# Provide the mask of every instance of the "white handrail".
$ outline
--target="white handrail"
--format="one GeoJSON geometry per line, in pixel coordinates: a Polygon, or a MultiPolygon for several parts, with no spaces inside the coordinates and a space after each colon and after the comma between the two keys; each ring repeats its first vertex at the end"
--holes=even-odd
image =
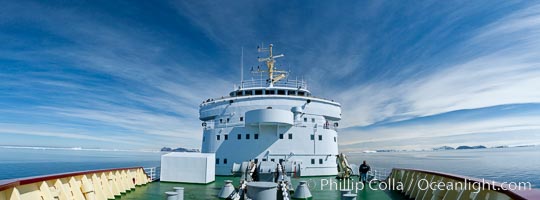
{"type": "Polygon", "coordinates": [[[150,178],[153,181],[159,179],[159,175],[158,171],[160,170],[160,167],[146,167],[148,168],[143,168],[145,172],[150,178]]]}

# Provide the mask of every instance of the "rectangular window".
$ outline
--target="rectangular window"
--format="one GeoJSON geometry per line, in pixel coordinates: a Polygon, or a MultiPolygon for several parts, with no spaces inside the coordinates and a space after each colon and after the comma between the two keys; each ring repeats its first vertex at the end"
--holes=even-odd
{"type": "Polygon", "coordinates": [[[204,143],[205,140],[205,136],[204,135],[202,139],[204,143]]]}
{"type": "Polygon", "coordinates": [[[319,164],[323,164],[323,159],[319,159],[319,164]]]}
{"type": "Polygon", "coordinates": [[[312,123],[315,123],[315,118],[312,118],[312,123]]]}
{"type": "Polygon", "coordinates": [[[243,121],[245,119],[242,117],[240,117],[240,121],[243,121]]]}
{"type": "Polygon", "coordinates": [[[223,119],[220,119],[220,123],[223,123],[223,119]]]}
{"type": "Polygon", "coordinates": [[[246,140],[249,140],[250,138],[250,134],[246,134],[246,140]]]}
{"type": "Polygon", "coordinates": [[[311,164],[315,164],[315,159],[311,159],[311,164]]]}
{"type": "Polygon", "coordinates": [[[241,134],[238,134],[237,137],[238,140],[241,140],[242,136],[241,138],[241,134]]]}
{"type": "Polygon", "coordinates": [[[318,135],[318,139],[320,142],[323,138],[322,135],[318,135]]]}
{"type": "Polygon", "coordinates": [[[284,159],[279,159],[279,162],[280,164],[283,163],[284,159]]]}
{"type": "Polygon", "coordinates": [[[292,90],[288,90],[288,95],[295,95],[295,92],[297,91],[292,90]]]}
{"type": "Polygon", "coordinates": [[[267,161],[267,159],[265,158],[263,158],[262,161],[267,161]]]}
{"type": "Polygon", "coordinates": [[[228,118],[226,120],[228,124],[230,121],[230,119],[228,118]]]}
{"type": "Polygon", "coordinates": [[[227,159],[224,159],[223,162],[223,164],[227,164],[227,159]]]}
{"type": "Polygon", "coordinates": [[[272,157],[271,162],[275,162],[275,158],[274,160],[272,157]]]}
{"type": "Polygon", "coordinates": [[[314,134],[311,134],[310,137],[311,140],[314,140],[314,134]]]}
{"type": "Polygon", "coordinates": [[[292,133],[289,133],[288,135],[288,139],[293,139],[293,137],[292,133]]]}
{"type": "Polygon", "coordinates": [[[334,142],[337,142],[337,138],[335,136],[334,138],[334,142]]]}
{"type": "Polygon", "coordinates": [[[217,135],[217,140],[220,140],[220,135],[217,135]]]}
{"type": "Polygon", "coordinates": [[[279,137],[279,139],[283,139],[284,135],[282,134],[280,134],[279,137]]]}
{"type": "Polygon", "coordinates": [[[219,158],[216,158],[216,164],[219,164],[219,158]]]}
{"type": "Polygon", "coordinates": [[[307,118],[304,118],[304,122],[307,122],[307,118]]]}
{"type": "Polygon", "coordinates": [[[228,140],[228,135],[224,135],[224,140],[228,140]]]}
{"type": "Polygon", "coordinates": [[[254,139],[259,139],[259,134],[254,134],[254,139]]]}
{"type": "Polygon", "coordinates": [[[257,164],[258,163],[258,159],[256,158],[255,160],[254,158],[254,162],[257,164]]]}

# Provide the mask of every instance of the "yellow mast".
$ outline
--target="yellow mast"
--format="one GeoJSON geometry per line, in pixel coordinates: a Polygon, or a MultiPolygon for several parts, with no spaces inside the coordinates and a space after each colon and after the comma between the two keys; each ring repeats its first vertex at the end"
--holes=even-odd
{"type": "Polygon", "coordinates": [[[269,85],[271,88],[274,84],[274,83],[286,77],[286,71],[282,71],[274,70],[275,58],[283,57],[285,55],[281,54],[274,56],[273,53],[273,44],[270,44],[268,49],[262,48],[258,48],[259,52],[268,51],[269,51],[269,57],[265,58],[259,58],[259,62],[266,62],[267,67],[268,69],[269,85]],[[279,73],[279,75],[277,75],[274,79],[274,73],[279,73]]]}

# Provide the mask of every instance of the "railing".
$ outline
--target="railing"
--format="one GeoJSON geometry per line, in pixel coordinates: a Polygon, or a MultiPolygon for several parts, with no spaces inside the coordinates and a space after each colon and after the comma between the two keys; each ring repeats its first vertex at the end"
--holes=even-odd
{"type": "Polygon", "coordinates": [[[391,169],[383,168],[372,168],[371,171],[368,172],[368,176],[372,176],[373,178],[373,179],[382,181],[387,179],[388,178],[392,171],[391,169]]]}
{"type": "Polygon", "coordinates": [[[464,200],[475,199],[506,200],[513,199],[517,200],[536,199],[540,199],[540,191],[525,185],[521,189],[521,185],[515,188],[510,187],[512,184],[499,183],[482,179],[471,178],[462,176],[431,171],[414,169],[406,169],[394,168],[387,180],[388,183],[399,187],[391,188],[400,191],[406,196],[412,199],[441,199],[446,200],[455,199],[464,200]]]}
{"type": "Polygon", "coordinates": [[[73,172],[21,178],[6,180],[0,180],[0,199],[21,200],[50,199],[105,200],[112,199],[126,193],[127,191],[134,190],[137,186],[144,185],[150,182],[148,174],[144,171],[142,167],[135,167],[131,168],[121,168],[85,171],[73,172]]]}
{"type": "MultiPolygon", "coordinates": [[[[274,83],[274,87],[285,87],[303,89],[307,89],[307,82],[302,80],[282,80],[274,83]]],[[[247,79],[249,80],[244,80],[241,84],[241,88],[262,87],[267,87],[268,83],[266,79],[247,79]]]]}
{"type": "Polygon", "coordinates": [[[147,167],[149,168],[144,168],[145,173],[147,174],[152,181],[158,180],[160,177],[159,178],[160,172],[160,167],[147,167]]]}

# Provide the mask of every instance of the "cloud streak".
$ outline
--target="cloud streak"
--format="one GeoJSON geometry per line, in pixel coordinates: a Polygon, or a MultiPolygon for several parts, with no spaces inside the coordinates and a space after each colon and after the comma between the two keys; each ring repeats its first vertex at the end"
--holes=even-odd
{"type": "Polygon", "coordinates": [[[538,126],[537,114],[508,115],[505,109],[478,120],[456,120],[447,116],[459,111],[482,114],[486,108],[508,105],[520,106],[540,102],[540,40],[537,36],[540,31],[540,7],[534,2],[506,2],[490,6],[483,2],[443,2],[427,1],[404,4],[393,2],[347,2],[342,5],[324,2],[313,3],[260,1],[228,2],[225,10],[222,2],[160,2],[148,7],[145,2],[117,3],[51,3],[24,1],[6,3],[0,11],[0,40],[4,46],[0,51],[0,129],[11,137],[23,139],[30,135],[61,138],[82,143],[86,140],[100,141],[104,147],[118,145],[118,138],[129,138],[129,148],[157,148],[163,146],[199,147],[202,132],[198,118],[198,105],[205,99],[227,95],[238,76],[239,48],[244,45],[246,67],[256,66],[254,47],[261,42],[274,43],[280,53],[287,55],[279,63],[278,68],[293,71],[292,77],[306,78],[314,95],[331,98],[343,104],[343,117],[340,144],[346,150],[389,147],[404,148],[425,147],[444,143],[441,138],[460,138],[463,143],[472,138],[490,139],[488,133],[499,135],[529,133],[536,142],[538,126]],[[416,138],[425,141],[422,145],[396,141],[416,138]],[[435,116],[446,118],[433,122],[420,120],[435,116]]]}

